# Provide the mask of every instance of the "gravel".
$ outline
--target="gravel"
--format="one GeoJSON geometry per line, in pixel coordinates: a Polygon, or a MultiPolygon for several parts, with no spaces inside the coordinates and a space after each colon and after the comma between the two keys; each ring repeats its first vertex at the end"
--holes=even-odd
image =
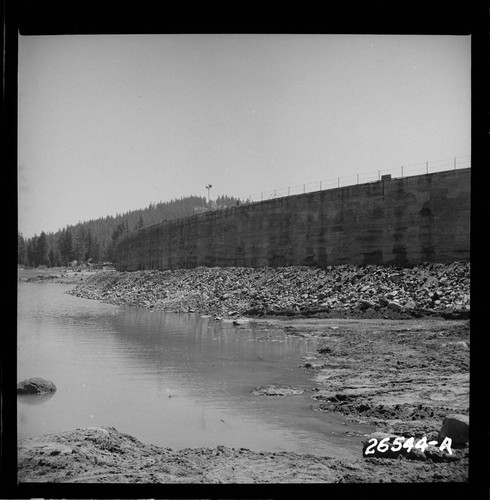
{"type": "Polygon", "coordinates": [[[68,293],[81,297],[101,300],[108,303],[129,305],[149,309],[206,314],[222,317],[231,316],[280,316],[390,318],[433,316],[463,319],[470,317],[470,264],[466,262],[455,262],[450,264],[425,263],[411,268],[345,265],[325,268],[306,267],[258,268],[233,267],[225,268],[212,268],[202,267],[178,270],[121,272],[110,271],[93,273],[68,293]]]}

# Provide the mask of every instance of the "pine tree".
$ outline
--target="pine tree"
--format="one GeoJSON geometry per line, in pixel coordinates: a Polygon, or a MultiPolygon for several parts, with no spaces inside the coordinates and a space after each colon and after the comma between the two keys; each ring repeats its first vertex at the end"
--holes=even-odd
{"type": "Polygon", "coordinates": [[[94,263],[98,263],[100,260],[100,254],[101,256],[100,248],[100,244],[96,236],[95,235],[92,239],[91,248],[91,253],[90,257],[94,263]]]}
{"type": "Polygon", "coordinates": [[[75,257],[79,264],[85,259],[86,255],[86,234],[85,229],[83,225],[79,225],[76,231],[74,239],[74,243],[73,247],[75,257]]]}
{"type": "Polygon", "coordinates": [[[54,250],[52,247],[49,251],[48,255],[49,263],[49,267],[58,267],[61,265],[59,252],[54,250]]]}
{"type": "Polygon", "coordinates": [[[72,259],[73,250],[72,245],[72,232],[68,229],[63,229],[58,239],[57,245],[60,255],[62,265],[67,265],[72,259]]]}
{"type": "Polygon", "coordinates": [[[40,235],[37,239],[36,244],[34,250],[34,263],[35,267],[42,265],[49,265],[48,256],[48,251],[46,238],[46,234],[43,230],[40,235]]]}
{"type": "Polygon", "coordinates": [[[128,232],[128,224],[127,220],[124,220],[118,224],[113,230],[111,238],[111,242],[108,248],[107,255],[109,261],[114,262],[116,255],[116,251],[117,245],[120,240],[124,234],[128,232]]]}
{"type": "Polygon", "coordinates": [[[143,227],[144,227],[144,223],[142,214],[140,214],[139,217],[137,224],[135,229],[139,229],[143,227]]]}
{"type": "Polygon", "coordinates": [[[88,227],[85,232],[85,250],[84,261],[88,261],[92,259],[93,245],[93,240],[92,233],[90,229],[90,227],[88,227]]]}
{"type": "Polygon", "coordinates": [[[35,234],[33,237],[29,239],[27,243],[26,256],[26,264],[31,267],[35,267],[36,266],[35,261],[36,258],[35,253],[35,249],[37,244],[37,240],[38,238],[35,234]]]}
{"type": "Polygon", "coordinates": [[[18,264],[21,265],[26,265],[27,255],[27,246],[22,234],[22,233],[18,232],[18,264]]]}

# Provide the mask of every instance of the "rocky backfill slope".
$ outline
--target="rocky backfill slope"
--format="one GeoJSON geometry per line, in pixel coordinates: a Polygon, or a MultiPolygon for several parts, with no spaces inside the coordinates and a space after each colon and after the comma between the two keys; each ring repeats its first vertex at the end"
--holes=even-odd
{"type": "Polygon", "coordinates": [[[93,274],[68,293],[115,304],[123,304],[152,309],[179,312],[191,312],[221,316],[296,316],[380,318],[402,318],[440,315],[447,318],[468,318],[470,307],[470,265],[466,262],[455,262],[450,264],[425,263],[411,268],[345,265],[325,268],[301,267],[267,268],[246,268],[242,267],[216,268],[201,267],[168,271],[102,272],[93,274]]]}

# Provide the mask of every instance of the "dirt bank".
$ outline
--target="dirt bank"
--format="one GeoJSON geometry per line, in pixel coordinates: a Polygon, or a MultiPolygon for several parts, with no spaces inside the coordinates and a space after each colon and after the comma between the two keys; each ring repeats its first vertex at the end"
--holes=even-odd
{"type": "Polygon", "coordinates": [[[317,352],[309,353],[302,361],[302,367],[310,372],[316,384],[313,394],[312,410],[338,412],[352,420],[373,425],[380,431],[416,437],[437,434],[443,419],[448,413],[468,414],[469,396],[469,367],[470,323],[466,320],[421,319],[393,320],[302,319],[298,320],[270,320],[257,323],[267,330],[282,329],[286,334],[308,338],[315,337],[321,340],[317,352]]]}
{"type": "Polygon", "coordinates": [[[63,433],[24,440],[19,447],[19,482],[117,483],[317,483],[426,482],[467,481],[468,458],[464,457],[452,462],[439,463],[401,459],[396,460],[373,458],[353,461],[283,452],[254,452],[245,448],[236,449],[223,447],[174,450],[145,444],[112,428],[83,428],[63,433]]]}
{"type": "Polygon", "coordinates": [[[80,284],[80,282],[91,276],[102,271],[100,271],[91,269],[75,270],[71,268],[63,267],[55,267],[57,268],[36,269],[28,268],[30,269],[22,268],[18,269],[17,274],[19,281],[28,282],[50,282],[70,284],[80,284]]]}

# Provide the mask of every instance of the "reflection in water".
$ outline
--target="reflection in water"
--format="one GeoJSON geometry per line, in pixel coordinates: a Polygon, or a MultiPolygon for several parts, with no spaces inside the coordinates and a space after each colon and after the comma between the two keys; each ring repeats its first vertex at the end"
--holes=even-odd
{"type": "Polygon", "coordinates": [[[86,299],[77,298],[63,293],[69,286],[50,283],[19,283],[18,338],[18,379],[38,376],[52,380],[57,386],[56,397],[35,405],[18,401],[18,435],[22,437],[92,425],[113,426],[146,442],[176,448],[225,445],[260,450],[286,450],[332,456],[359,455],[359,439],[346,436],[345,431],[364,427],[348,425],[342,417],[310,411],[311,393],[282,398],[258,397],[250,394],[256,386],[277,383],[307,389],[313,385],[306,371],[298,367],[301,356],[316,349],[316,341],[297,338],[257,328],[255,324],[237,326],[194,315],[151,312],[134,308],[122,308],[86,299]]]}
{"type": "Polygon", "coordinates": [[[55,391],[50,393],[40,394],[17,395],[17,401],[22,404],[31,405],[39,405],[44,403],[51,399],[55,395],[55,391]]]}

